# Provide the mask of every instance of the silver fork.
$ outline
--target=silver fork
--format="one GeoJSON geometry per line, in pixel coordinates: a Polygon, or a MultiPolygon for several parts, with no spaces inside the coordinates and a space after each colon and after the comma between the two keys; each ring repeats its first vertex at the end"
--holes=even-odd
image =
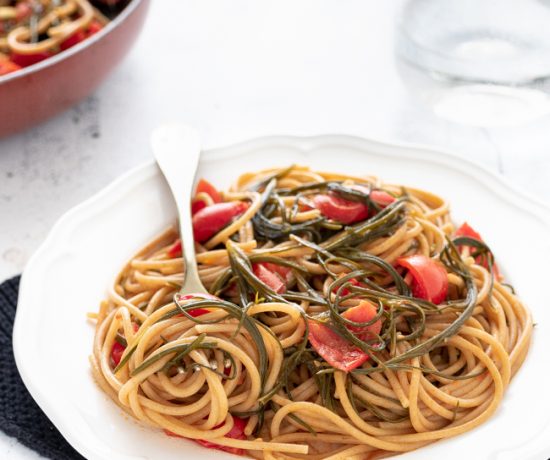
{"type": "Polygon", "coordinates": [[[196,130],[184,124],[170,124],[157,127],[150,136],[155,159],[167,182],[173,195],[177,208],[183,257],[185,265],[183,284],[179,292],[179,296],[191,294],[208,294],[199,277],[195,254],[191,210],[191,203],[194,181],[200,155],[200,138],[196,130]]]}

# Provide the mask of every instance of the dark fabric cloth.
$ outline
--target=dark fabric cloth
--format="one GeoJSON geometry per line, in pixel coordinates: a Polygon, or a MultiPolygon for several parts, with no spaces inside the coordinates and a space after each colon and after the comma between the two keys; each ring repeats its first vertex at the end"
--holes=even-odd
{"type": "Polygon", "coordinates": [[[16,438],[23,444],[45,457],[56,460],[79,460],[84,458],[72,448],[42,411],[30,395],[20,377],[15,363],[12,344],[12,338],[13,326],[17,303],[20,275],[0,284],[0,429],[8,435],[16,438]]]}

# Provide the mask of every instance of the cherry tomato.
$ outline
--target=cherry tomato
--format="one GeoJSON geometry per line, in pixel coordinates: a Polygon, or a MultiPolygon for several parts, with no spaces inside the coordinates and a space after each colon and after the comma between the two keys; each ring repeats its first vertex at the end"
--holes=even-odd
{"type": "MultiPolygon", "coordinates": [[[[308,338],[313,347],[319,355],[325,359],[331,366],[344,372],[348,372],[358,367],[369,359],[369,355],[352,343],[347,340],[327,325],[312,320],[308,320],[309,332],[308,338]]],[[[365,301],[361,301],[358,305],[349,309],[341,315],[345,318],[355,322],[367,322],[373,319],[377,312],[375,306],[369,302],[365,301]]],[[[381,320],[377,320],[375,323],[364,328],[354,327],[348,327],[352,332],[362,334],[357,337],[365,341],[371,333],[379,334],[381,328],[381,320]]]]}
{"type": "MultiPolygon", "coordinates": [[[[361,300],[358,305],[350,308],[342,313],[342,317],[357,323],[366,323],[373,319],[377,313],[377,309],[375,305],[365,300],[361,300]]],[[[364,327],[348,326],[346,327],[355,334],[362,340],[367,340],[372,337],[372,334],[379,334],[382,328],[382,320],[380,318],[372,324],[364,327]]]]}
{"type": "Polygon", "coordinates": [[[87,31],[87,37],[88,37],[98,32],[103,29],[103,25],[98,21],[96,20],[92,20],[88,26],[87,31]]]}
{"type": "Polygon", "coordinates": [[[382,190],[374,190],[370,193],[370,197],[372,200],[374,202],[383,208],[391,204],[397,199],[388,193],[382,190]]]}
{"type": "Polygon", "coordinates": [[[483,240],[480,234],[476,231],[466,222],[465,222],[456,230],[455,235],[455,237],[462,237],[462,236],[471,238],[479,241],[483,241],[483,240]]]}
{"type": "Polygon", "coordinates": [[[448,285],[447,273],[442,264],[430,258],[423,255],[413,255],[402,257],[397,260],[397,265],[401,266],[409,270],[413,278],[412,289],[413,296],[419,298],[427,300],[435,304],[438,304],[444,301],[447,295],[448,285]]]}
{"type": "Polygon", "coordinates": [[[262,264],[269,270],[273,272],[278,274],[286,283],[290,282],[292,278],[292,269],[289,267],[273,263],[266,262],[262,264]]]}
{"type": "MultiPolygon", "coordinates": [[[[234,423],[232,429],[224,436],[232,439],[244,440],[248,439],[244,433],[244,430],[247,424],[247,420],[243,419],[233,416],[233,421],[234,423]]],[[[238,455],[243,455],[244,453],[243,449],[232,447],[219,445],[206,440],[197,439],[196,442],[208,448],[216,449],[231,453],[238,455]]]]}
{"type": "Polygon", "coordinates": [[[59,45],[61,50],[65,50],[81,42],[87,38],[86,34],[82,30],[78,30],[63,41],[59,45]]]}
{"type": "Polygon", "coordinates": [[[194,215],[199,211],[207,206],[206,202],[200,199],[195,198],[192,200],[191,207],[191,211],[192,215],[194,215]]]}
{"type": "MultiPolygon", "coordinates": [[[[333,220],[347,224],[358,222],[367,218],[369,214],[368,206],[364,203],[344,199],[333,193],[315,196],[313,200],[316,208],[320,210],[323,215],[333,220]]],[[[388,193],[382,190],[376,190],[370,191],[367,187],[360,185],[352,185],[350,188],[369,195],[370,199],[383,208],[394,202],[395,198],[388,193]]]]}
{"type": "Polygon", "coordinates": [[[16,22],[21,22],[32,14],[32,8],[29,4],[28,2],[18,2],[15,7],[16,11],[16,22]]]}
{"type": "Polygon", "coordinates": [[[328,326],[312,320],[308,320],[309,332],[308,338],[311,344],[318,354],[333,367],[342,371],[348,372],[358,367],[368,360],[369,355],[347,340],[333,330],[328,326]]]}
{"type": "Polygon", "coordinates": [[[182,244],[181,239],[177,239],[173,244],[168,250],[168,255],[170,258],[174,258],[179,257],[182,255],[182,244]]]}
{"type": "Polygon", "coordinates": [[[264,283],[272,289],[278,294],[286,293],[286,285],[283,280],[279,274],[269,269],[262,263],[253,264],[253,271],[254,275],[260,279],[264,283]]]}
{"type": "MultiPolygon", "coordinates": [[[[469,237],[478,241],[482,242],[484,241],[479,233],[472,228],[466,221],[455,231],[455,237],[469,237]]],[[[488,264],[487,260],[482,260],[481,255],[475,258],[477,264],[481,263],[484,267],[488,269],[488,264]]],[[[496,278],[500,278],[500,272],[497,264],[493,262],[493,272],[496,278]]],[[[458,248],[460,252],[463,247],[459,246],[458,248]]]]}
{"type": "Polygon", "coordinates": [[[29,54],[25,54],[11,53],[10,59],[16,64],[21,67],[27,67],[37,63],[52,56],[54,53],[47,51],[37,53],[29,54]]]}
{"type": "Polygon", "coordinates": [[[206,207],[197,212],[192,219],[195,240],[199,242],[203,242],[209,239],[230,223],[234,217],[238,216],[245,212],[249,205],[247,203],[239,201],[217,203],[211,206],[206,207]]]}
{"type": "MultiPolygon", "coordinates": [[[[346,282],[354,286],[360,285],[360,282],[355,278],[351,278],[346,282]]],[[[340,295],[343,296],[350,294],[350,290],[346,287],[345,287],[340,291],[340,295]]],[[[340,284],[339,286],[335,286],[332,291],[332,292],[336,294],[340,288],[340,284]]],[[[340,278],[346,275],[345,272],[338,277],[340,278]]]]}
{"type": "Polygon", "coordinates": [[[119,365],[120,362],[123,354],[126,347],[125,347],[119,343],[120,342],[115,341],[112,348],[111,353],[111,357],[115,365],[115,367],[119,365]]]}
{"type": "MultiPolygon", "coordinates": [[[[183,294],[185,295],[178,294],[178,301],[190,300],[194,298],[199,298],[211,300],[220,300],[219,298],[213,295],[206,293],[191,293],[189,294],[183,294]]],[[[188,314],[193,317],[198,317],[211,312],[210,310],[202,308],[196,308],[194,309],[187,310],[188,314]]],[[[182,312],[178,316],[184,316],[182,312]]]]}
{"type": "Polygon", "coordinates": [[[214,203],[218,203],[222,202],[222,198],[220,193],[211,183],[204,179],[200,179],[196,189],[196,194],[201,193],[205,193],[209,195],[212,199],[214,203]]]}
{"type": "MultiPolygon", "coordinates": [[[[126,347],[120,344],[119,342],[115,341],[112,348],[111,353],[111,357],[115,365],[115,368],[120,363],[122,356],[126,347]]],[[[139,330],[139,326],[136,322],[132,322],[132,324],[134,332],[136,332],[139,330]]]]}
{"type": "Polygon", "coordinates": [[[333,194],[321,194],[315,196],[313,199],[314,206],[326,217],[332,220],[346,224],[350,224],[364,220],[368,217],[368,208],[364,203],[347,200],[333,194]]]}
{"type": "Polygon", "coordinates": [[[0,60],[0,76],[6,75],[7,74],[21,69],[22,67],[15,63],[11,61],[6,59],[7,60],[0,60]]]}
{"type": "MultiPolygon", "coordinates": [[[[247,440],[244,430],[248,422],[247,419],[242,419],[233,415],[233,428],[224,436],[227,438],[242,440],[247,440]]],[[[244,450],[239,448],[224,446],[205,440],[197,439],[191,439],[201,445],[208,448],[215,449],[238,455],[244,455],[244,450]]],[[[163,430],[168,436],[184,438],[168,430],[163,430]]],[[[213,427],[216,428],[223,426],[223,424],[213,427]]]]}

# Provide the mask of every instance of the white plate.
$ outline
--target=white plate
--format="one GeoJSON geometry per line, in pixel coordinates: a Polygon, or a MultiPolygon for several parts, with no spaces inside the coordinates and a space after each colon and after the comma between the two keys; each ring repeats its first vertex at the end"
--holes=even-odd
{"type": "MultiPolygon", "coordinates": [[[[126,174],[101,192],[63,216],[28,264],[23,276],[14,331],[14,351],[20,373],[31,394],[69,442],[88,459],[189,459],[201,457],[205,459],[236,458],[218,451],[204,449],[189,441],[174,439],[141,426],[123,414],[93,383],[87,360],[92,348],[93,328],[86,320],[86,312],[95,311],[117,271],[138,248],[175,220],[175,211],[168,189],[154,163],[149,163],[126,174]]],[[[487,423],[471,432],[401,456],[403,460],[432,458],[461,459],[466,455],[476,459],[546,459],[550,450],[550,374],[548,360],[550,345],[550,315],[547,274],[550,257],[550,209],[512,188],[506,180],[462,159],[420,147],[390,145],[344,136],[324,136],[311,138],[276,137],[260,139],[227,148],[209,151],[202,156],[199,174],[221,187],[229,185],[240,173],[270,166],[285,166],[293,163],[306,164],[315,169],[378,175],[385,180],[430,190],[451,200],[454,221],[468,220],[490,244],[505,274],[531,309],[538,324],[531,350],[523,367],[513,381],[497,414],[487,423]]]]}

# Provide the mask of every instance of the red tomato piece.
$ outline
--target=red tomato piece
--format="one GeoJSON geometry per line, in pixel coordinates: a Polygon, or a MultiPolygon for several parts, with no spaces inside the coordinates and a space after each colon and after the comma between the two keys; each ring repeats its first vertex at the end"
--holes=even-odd
{"type": "Polygon", "coordinates": [[[111,353],[111,357],[115,365],[115,367],[119,365],[120,362],[125,349],[125,347],[119,343],[120,342],[115,341],[112,348],[111,353]]]}
{"type": "Polygon", "coordinates": [[[257,263],[252,265],[254,275],[260,279],[264,283],[272,289],[278,294],[286,293],[286,285],[279,274],[274,272],[270,270],[262,263],[257,263]]]}
{"type": "MultiPolygon", "coordinates": [[[[122,356],[126,347],[120,344],[119,342],[115,341],[112,348],[111,353],[111,357],[115,365],[115,368],[120,363],[122,356]]],[[[138,332],[139,328],[138,324],[132,321],[132,325],[134,332],[138,332]]]]}
{"type": "Polygon", "coordinates": [[[88,26],[87,31],[87,35],[88,37],[98,32],[103,29],[103,25],[98,21],[96,20],[92,20],[88,26]]]}
{"type": "Polygon", "coordinates": [[[21,69],[22,67],[19,65],[11,61],[6,59],[7,60],[0,60],[0,76],[2,76],[21,69]]]}
{"type": "Polygon", "coordinates": [[[59,45],[61,50],[65,50],[81,42],[86,39],[86,35],[83,30],[78,30],[63,41],[59,45]]]}
{"type": "MultiPolygon", "coordinates": [[[[465,221],[455,232],[455,237],[469,237],[478,241],[483,242],[484,241],[480,234],[476,231],[465,221]]],[[[497,279],[501,277],[498,265],[493,262],[493,271],[494,275],[497,279]]],[[[482,262],[482,266],[488,269],[488,263],[486,260],[482,261],[481,255],[475,259],[478,264],[482,262]]],[[[462,246],[458,246],[459,252],[462,248],[462,246]]]]}
{"type": "Polygon", "coordinates": [[[24,54],[12,53],[10,58],[13,62],[21,67],[27,67],[37,63],[52,56],[54,53],[47,51],[37,53],[29,54],[24,54]]]}
{"type": "Polygon", "coordinates": [[[194,215],[199,211],[204,208],[208,206],[207,205],[204,200],[198,199],[193,199],[191,205],[191,211],[192,215],[194,215]]]}
{"type": "MultiPolygon", "coordinates": [[[[346,310],[341,316],[353,322],[361,323],[365,323],[372,320],[377,315],[377,309],[375,305],[365,300],[361,300],[359,304],[346,310]]],[[[382,320],[380,318],[371,325],[364,327],[347,326],[349,330],[358,336],[362,340],[366,340],[373,336],[371,334],[379,334],[382,328],[382,320]]]]}
{"type": "Polygon", "coordinates": [[[456,230],[455,234],[455,237],[469,237],[478,241],[483,241],[483,240],[480,234],[476,231],[466,222],[465,222],[456,230]]]}
{"type": "Polygon", "coordinates": [[[292,269],[289,267],[272,263],[266,262],[262,264],[269,270],[275,273],[276,273],[287,283],[291,280],[292,276],[292,269]]]}
{"type": "Polygon", "coordinates": [[[169,249],[168,251],[168,255],[170,258],[174,258],[179,257],[182,255],[182,244],[181,239],[177,239],[174,243],[169,249]]]}
{"type": "Polygon", "coordinates": [[[238,216],[245,212],[249,205],[247,203],[238,201],[230,202],[217,203],[211,206],[206,207],[195,214],[192,219],[195,240],[199,242],[203,242],[209,239],[230,223],[234,217],[238,216]]]}
{"type": "MultiPolygon", "coordinates": [[[[247,438],[244,432],[248,420],[233,416],[233,428],[224,436],[227,438],[242,440],[246,440],[247,438]]],[[[238,455],[244,455],[244,450],[239,448],[224,446],[205,440],[199,439],[191,439],[201,445],[208,448],[215,449],[238,455]]],[[[169,436],[184,438],[168,430],[164,430],[165,434],[169,436]]],[[[223,426],[223,424],[213,427],[216,428],[223,426]]]]}
{"type": "Polygon", "coordinates": [[[441,264],[430,258],[423,255],[413,255],[411,256],[402,257],[397,260],[397,265],[401,266],[409,270],[413,278],[412,289],[413,296],[419,298],[427,300],[435,304],[438,304],[444,301],[447,295],[448,285],[447,273],[445,269],[441,264]]]}
{"type": "MultiPolygon", "coordinates": [[[[320,210],[323,215],[333,220],[348,224],[358,222],[367,218],[369,214],[368,206],[364,203],[344,199],[333,193],[314,196],[313,201],[316,208],[320,210]]],[[[378,190],[370,191],[367,187],[359,185],[352,185],[350,188],[369,195],[372,200],[378,205],[383,208],[387,206],[395,201],[395,197],[382,190],[378,190]]]]}
{"type": "MultiPolygon", "coordinates": [[[[348,372],[358,367],[368,359],[369,355],[344,338],[327,325],[310,320],[308,320],[309,330],[309,340],[312,345],[319,355],[323,357],[329,364],[338,369],[348,372]]],[[[377,315],[377,309],[373,303],[364,300],[361,300],[357,306],[349,308],[341,316],[353,322],[364,323],[371,321],[377,315]]],[[[363,327],[345,326],[361,340],[367,340],[373,337],[374,334],[379,334],[382,328],[382,320],[380,318],[371,325],[363,327]]]]}
{"type": "Polygon", "coordinates": [[[348,372],[358,367],[368,360],[369,355],[337,333],[328,326],[308,319],[309,333],[308,339],[318,354],[333,367],[342,371],[348,372]]]}
{"type": "Polygon", "coordinates": [[[313,200],[314,205],[325,217],[345,224],[349,224],[364,220],[368,217],[368,208],[365,204],[344,199],[333,194],[322,194],[314,196],[313,200]]]}
{"type": "MultiPolygon", "coordinates": [[[[360,285],[360,282],[355,278],[351,278],[346,282],[354,286],[360,285]]],[[[345,287],[341,290],[340,294],[341,296],[345,296],[349,294],[350,294],[350,290],[346,287],[345,287]]],[[[340,286],[338,286],[333,288],[332,292],[336,294],[340,288],[340,286]]],[[[342,274],[338,277],[340,278],[346,275],[347,274],[342,274]]]]}
{"type": "Polygon", "coordinates": [[[196,189],[196,194],[201,193],[205,193],[209,195],[215,203],[219,203],[223,201],[220,193],[211,183],[204,179],[200,179],[196,189]]]}
{"type": "MultiPolygon", "coordinates": [[[[332,367],[348,372],[358,367],[368,360],[369,355],[333,330],[327,325],[312,320],[308,320],[309,330],[309,334],[308,338],[313,347],[332,367]]],[[[358,305],[349,309],[342,313],[342,317],[354,322],[361,323],[365,323],[373,319],[377,313],[377,309],[374,304],[362,299],[358,305]]],[[[382,321],[379,319],[371,325],[363,327],[346,326],[350,331],[357,335],[360,340],[368,340],[375,334],[379,334],[382,328],[382,321]]]]}
{"type": "Polygon", "coordinates": [[[28,2],[18,2],[15,7],[16,11],[16,22],[21,22],[32,14],[32,8],[29,4],[28,2]]]}
{"type": "MultiPolygon", "coordinates": [[[[178,301],[190,300],[194,298],[199,298],[211,300],[221,300],[215,296],[208,293],[192,293],[190,294],[186,294],[184,295],[178,294],[178,301]]],[[[210,313],[210,310],[202,308],[194,308],[196,309],[187,310],[188,314],[193,317],[198,317],[205,314],[210,313]]],[[[183,313],[181,313],[176,316],[183,316],[183,313]]]]}
{"type": "MultiPolygon", "coordinates": [[[[232,428],[225,436],[225,437],[233,439],[242,440],[248,439],[244,433],[244,430],[247,424],[247,420],[243,419],[233,416],[233,420],[234,424],[232,428]]],[[[231,453],[238,455],[244,455],[244,450],[239,448],[224,446],[219,445],[206,440],[197,439],[196,442],[204,446],[204,447],[216,449],[231,453]]]]}
{"type": "Polygon", "coordinates": [[[370,193],[370,197],[372,200],[374,202],[383,208],[391,204],[397,199],[388,193],[382,190],[374,190],[370,193]]]}
{"type": "Polygon", "coordinates": [[[350,188],[367,194],[372,201],[382,208],[384,208],[389,205],[396,201],[396,198],[391,195],[387,192],[382,190],[374,190],[370,191],[370,189],[364,186],[360,185],[352,185],[350,188]]]}
{"type": "Polygon", "coordinates": [[[197,308],[188,311],[189,315],[193,317],[197,317],[201,316],[210,312],[209,310],[201,308],[197,308]]]}

